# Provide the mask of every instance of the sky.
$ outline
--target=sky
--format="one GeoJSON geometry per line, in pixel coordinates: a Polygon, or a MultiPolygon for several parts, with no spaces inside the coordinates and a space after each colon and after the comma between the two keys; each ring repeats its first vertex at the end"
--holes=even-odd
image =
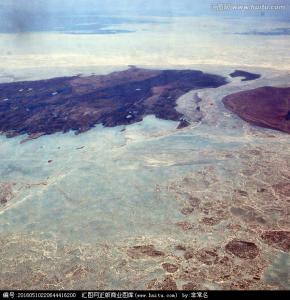
{"type": "Polygon", "coordinates": [[[203,14],[208,8],[210,0],[133,0],[55,0],[1,0],[0,8],[4,11],[14,10],[25,11],[29,11],[32,13],[45,12],[49,13],[64,12],[75,12],[84,13],[91,12],[115,14],[116,13],[140,14],[167,15],[173,12],[179,14],[189,13],[192,14],[203,14]]]}
{"type": "Polygon", "coordinates": [[[241,65],[270,67],[289,68],[290,29],[289,12],[276,12],[277,16],[286,18],[281,20],[267,18],[268,12],[264,15],[256,13],[254,18],[243,19],[251,13],[246,11],[235,13],[239,18],[233,18],[235,14],[227,11],[215,12],[217,18],[209,16],[214,13],[211,8],[212,3],[265,4],[290,3],[290,0],[152,0],[0,0],[0,69],[11,71],[12,65],[14,69],[37,68],[65,68],[92,67],[106,65],[118,66],[129,65],[185,65],[196,64],[241,65]],[[177,18],[154,18],[153,16],[199,16],[190,18],[185,17],[177,18]],[[119,30],[126,31],[119,34],[119,30]],[[106,32],[111,29],[113,33],[106,32]],[[140,16],[152,16],[144,18],[140,16]]]}
{"type": "Polygon", "coordinates": [[[97,28],[102,28],[104,24],[116,24],[116,17],[123,18],[128,17],[157,16],[161,17],[182,16],[208,16],[214,15],[222,18],[227,17],[244,17],[248,16],[263,17],[271,16],[284,21],[290,21],[290,0],[104,0],[4,0],[0,0],[0,32],[4,33],[23,32],[58,31],[58,28],[64,27],[67,32],[73,31],[74,25],[80,23],[80,16],[82,22],[91,23],[93,19],[88,16],[94,16],[94,22],[99,23],[97,28]],[[270,10],[266,11],[256,10],[241,10],[235,11],[231,9],[220,10],[214,9],[215,5],[224,3],[241,5],[245,4],[260,5],[258,4],[271,5],[284,4],[286,8],[281,10],[270,10]],[[104,20],[101,16],[106,16],[110,18],[104,20]]]}
{"type": "Polygon", "coordinates": [[[91,12],[96,12],[102,14],[116,14],[121,13],[147,15],[204,15],[212,13],[211,5],[215,3],[256,4],[285,4],[289,7],[289,1],[285,0],[104,0],[24,0],[1,0],[0,5],[0,10],[3,13],[16,12],[21,13],[28,12],[32,14],[45,13],[43,14],[70,12],[86,13],[91,12]]]}

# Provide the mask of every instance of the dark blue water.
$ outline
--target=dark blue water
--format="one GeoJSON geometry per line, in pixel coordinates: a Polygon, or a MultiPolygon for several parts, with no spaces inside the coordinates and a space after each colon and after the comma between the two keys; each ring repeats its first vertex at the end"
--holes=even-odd
{"type": "MultiPolygon", "coordinates": [[[[246,35],[255,35],[272,36],[281,36],[290,35],[290,27],[285,27],[281,28],[275,28],[270,30],[264,31],[259,31],[255,30],[244,32],[237,33],[235,34],[246,35]]],[[[288,25],[290,26],[290,24],[288,25]]]]}

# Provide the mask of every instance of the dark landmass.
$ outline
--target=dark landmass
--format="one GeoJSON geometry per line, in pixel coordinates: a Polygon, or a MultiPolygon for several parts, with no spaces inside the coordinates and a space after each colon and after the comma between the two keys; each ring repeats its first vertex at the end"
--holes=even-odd
{"type": "Polygon", "coordinates": [[[186,127],[190,125],[191,124],[187,121],[182,119],[183,120],[180,120],[179,124],[177,128],[177,129],[181,129],[186,127]]]}
{"type": "Polygon", "coordinates": [[[243,35],[253,35],[270,36],[277,36],[286,35],[290,35],[290,28],[277,28],[267,31],[255,31],[257,30],[252,31],[236,33],[236,34],[243,35]]]}
{"type": "Polygon", "coordinates": [[[240,81],[249,81],[257,79],[261,77],[261,75],[259,74],[251,73],[246,71],[240,70],[235,70],[233,73],[229,74],[232,78],[239,77],[245,77],[240,81]]]}
{"type": "Polygon", "coordinates": [[[223,100],[225,107],[235,113],[244,120],[256,125],[268,128],[279,130],[285,132],[290,133],[290,122],[289,118],[290,112],[290,88],[264,87],[241,92],[226,96],[223,100]]]}
{"type": "Polygon", "coordinates": [[[218,87],[227,83],[227,78],[194,70],[152,70],[133,67],[125,71],[115,72],[108,75],[104,75],[83,77],[79,76],[55,78],[46,80],[18,82],[0,84],[0,132],[9,137],[25,134],[29,135],[27,140],[37,138],[42,135],[73,130],[77,133],[85,132],[97,124],[102,124],[108,127],[131,124],[142,120],[144,116],[152,114],[161,119],[180,121],[179,129],[188,124],[183,120],[183,115],[175,110],[176,100],[182,95],[194,89],[213,87],[218,87]]]}

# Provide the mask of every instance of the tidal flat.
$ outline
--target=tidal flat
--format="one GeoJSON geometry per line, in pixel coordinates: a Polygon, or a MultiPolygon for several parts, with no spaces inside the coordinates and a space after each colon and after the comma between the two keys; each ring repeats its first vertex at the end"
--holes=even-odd
{"type": "Polygon", "coordinates": [[[176,111],[190,122],[188,127],[177,129],[180,120],[163,120],[151,114],[136,123],[107,127],[100,124],[78,135],[73,131],[43,135],[22,143],[29,135],[23,134],[10,138],[0,135],[0,248],[2,252],[0,286],[4,289],[226,289],[289,289],[290,207],[290,173],[289,134],[274,130],[255,126],[241,119],[223,105],[222,99],[228,95],[265,86],[288,87],[290,76],[287,72],[260,68],[238,68],[262,76],[252,81],[242,81],[242,77],[233,78],[229,76],[237,67],[207,66],[203,68],[184,66],[184,69],[196,69],[226,77],[229,82],[219,87],[190,90],[176,100],[176,111]]]}

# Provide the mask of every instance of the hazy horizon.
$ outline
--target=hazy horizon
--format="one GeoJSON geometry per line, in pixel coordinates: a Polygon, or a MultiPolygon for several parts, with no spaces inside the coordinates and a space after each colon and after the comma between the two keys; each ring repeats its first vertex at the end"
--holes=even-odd
{"type": "Polygon", "coordinates": [[[105,1],[97,0],[82,0],[80,1],[74,0],[1,0],[0,9],[1,16],[8,16],[8,17],[20,15],[29,15],[31,18],[40,14],[44,14],[50,17],[59,14],[83,14],[115,15],[156,16],[189,16],[212,15],[228,15],[245,16],[260,15],[262,11],[264,16],[275,16],[279,18],[287,18],[289,16],[290,8],[286,0],[276,1],[278,0],[238,0],[240,1],[232,0],[225,1],[211,0],[122,0],[109,0],[105,1]],[[284,5],[286,9],[279,9],[275,11],[274,9],[255,9],[233,10],[228,8],[221,10],[216,9],[216,5],[284,5]]]}

